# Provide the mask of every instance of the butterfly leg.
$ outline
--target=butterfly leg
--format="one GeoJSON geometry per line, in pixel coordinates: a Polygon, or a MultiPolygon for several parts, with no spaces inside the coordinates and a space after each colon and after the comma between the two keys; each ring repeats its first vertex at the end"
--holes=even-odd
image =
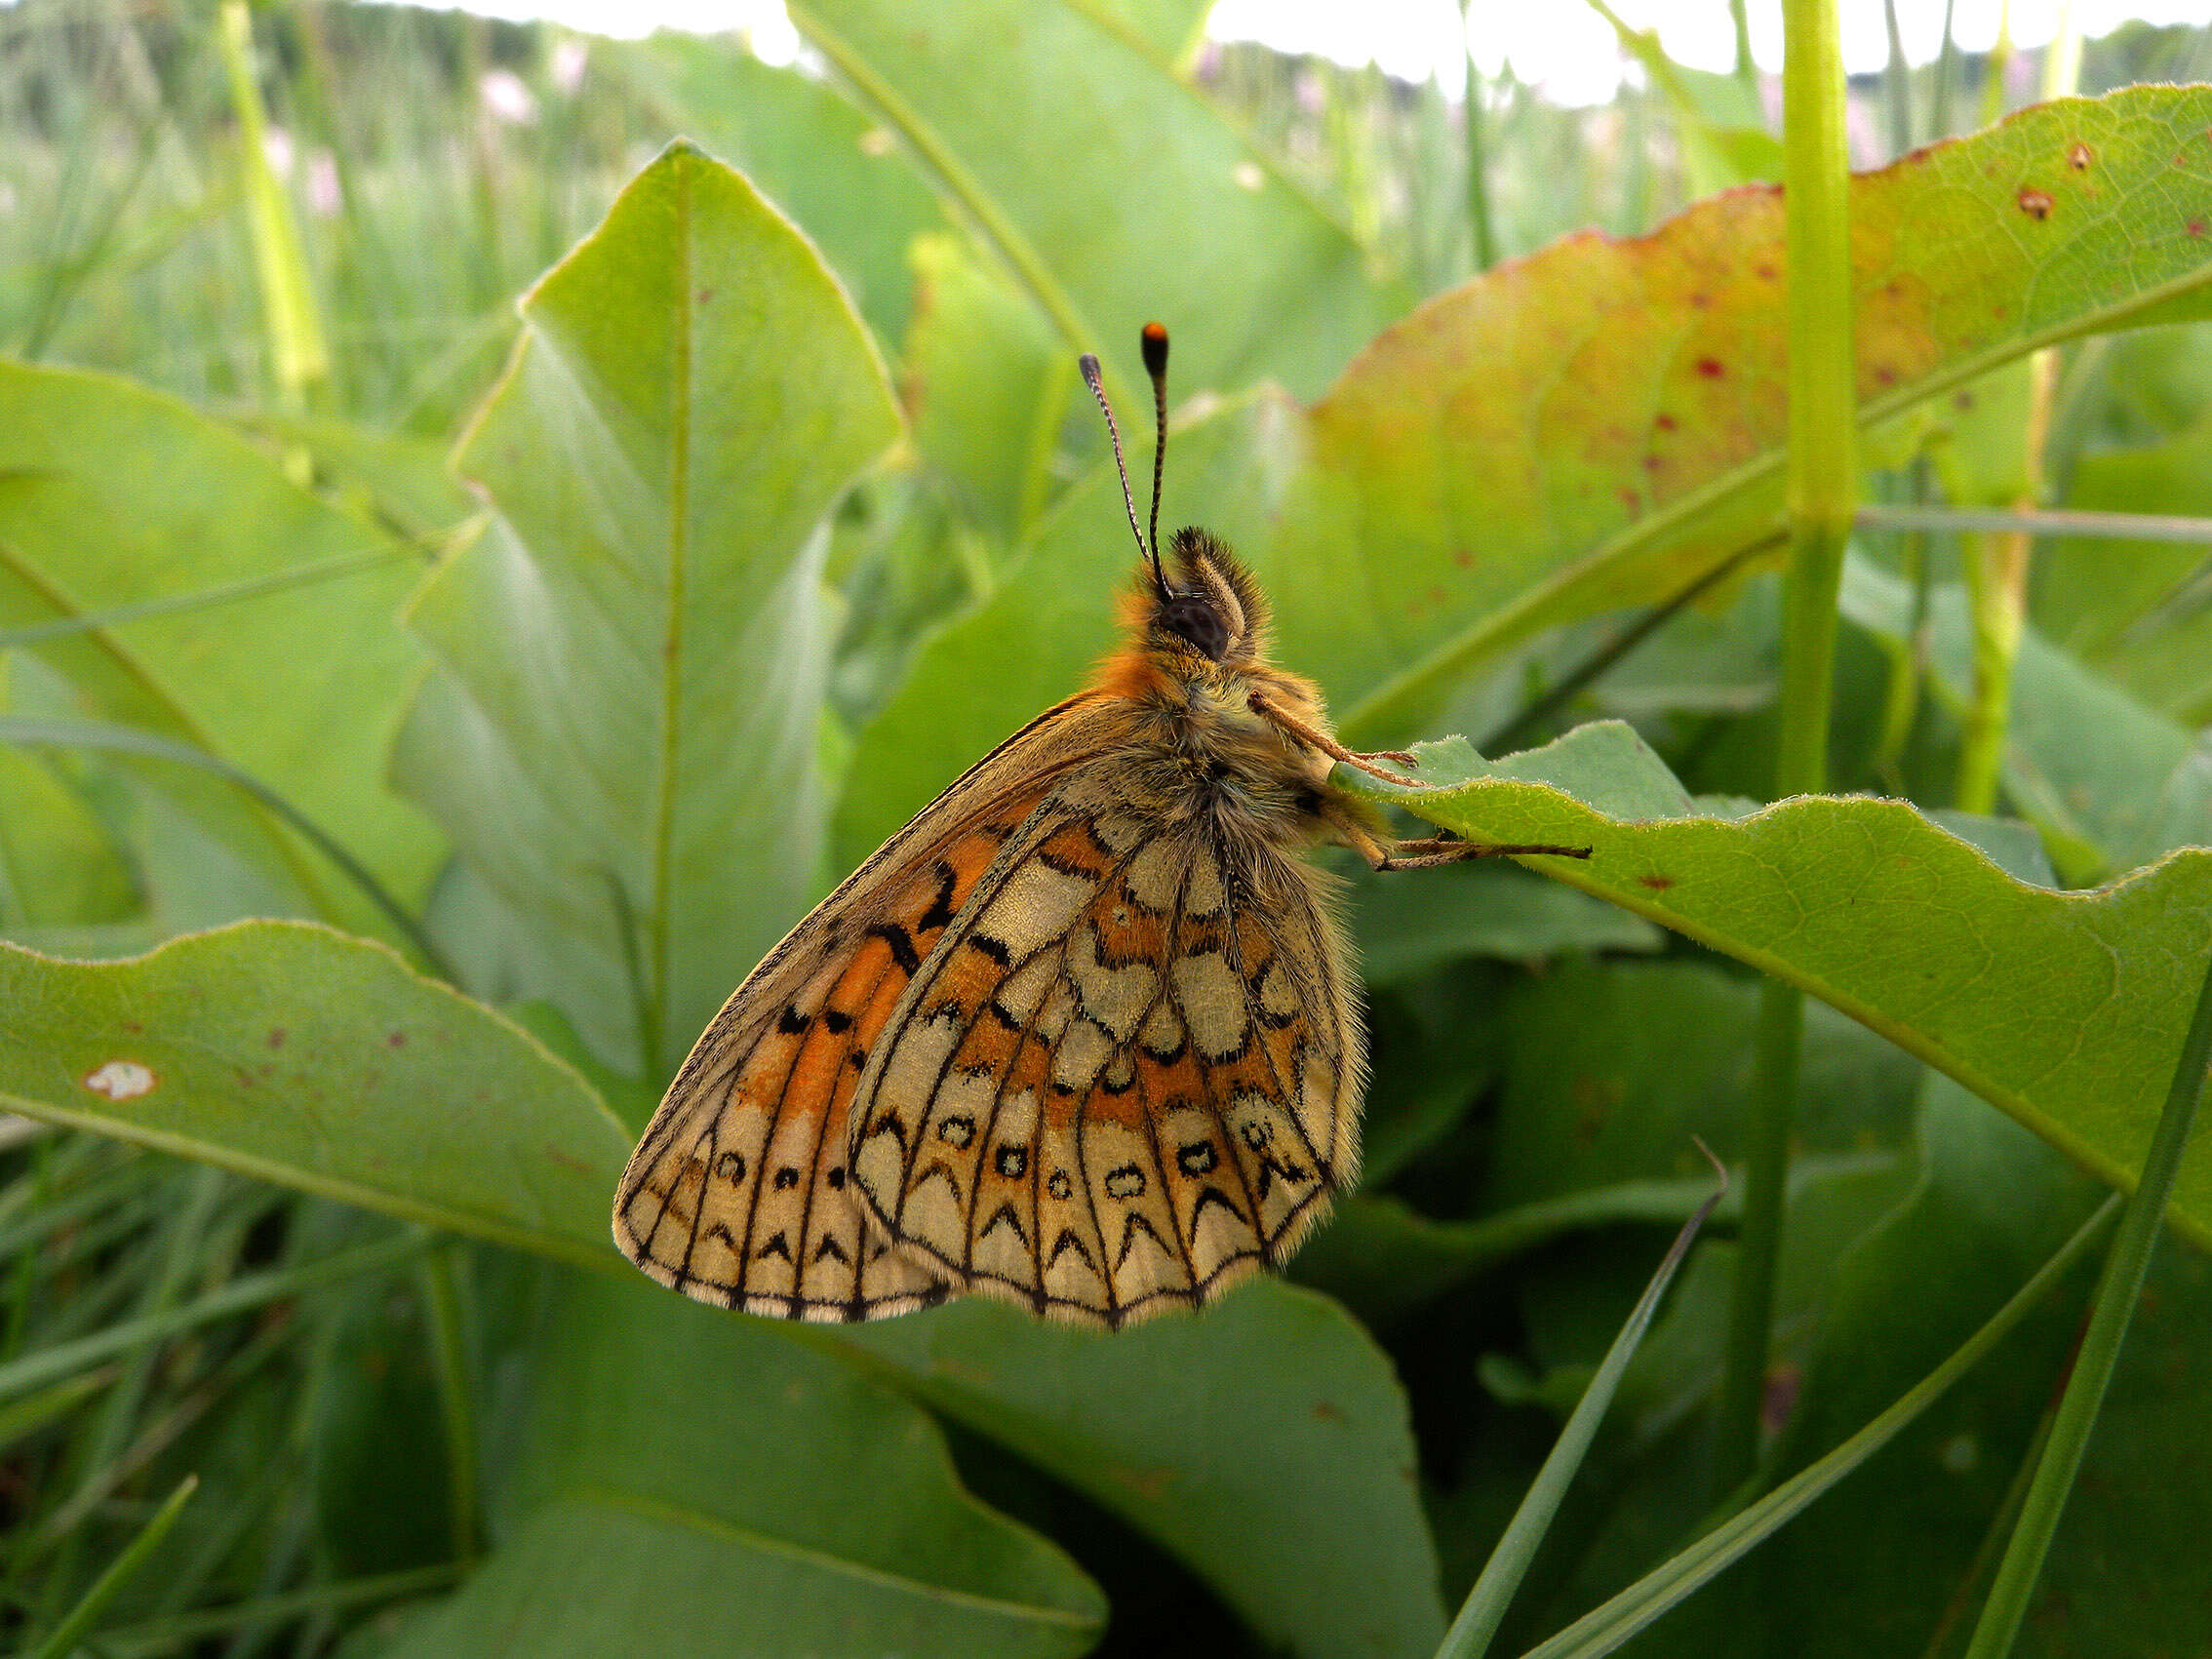
{"type": "Polygon", "coordinates": [[[1588,847],[1488,844],[1442,837],[1387,841],[1351,813],[1326,803],[1322,811],[1340,842],[1363,857],[1376,872],[1383,873],[1436,867],[1481,857],[1537,855],[1553,855],[1588,859],[1594,850],[1588,847]]]}
{"type": "Polygon", "coordinates": [[[1419,787],[1419,780],[1388,770],[1378,763],[1388,760],[1407,768],[1418,767],[1418,758],[1408,751],[1380,751],[1368,754],[1352,751],[1325,731],[1303,721],[1273,704],[1262,692],[1252,691],[1247,698],[1250,709],[1297,740],[1340,762],[1387,781],[1409,787],[1419,787]]]}

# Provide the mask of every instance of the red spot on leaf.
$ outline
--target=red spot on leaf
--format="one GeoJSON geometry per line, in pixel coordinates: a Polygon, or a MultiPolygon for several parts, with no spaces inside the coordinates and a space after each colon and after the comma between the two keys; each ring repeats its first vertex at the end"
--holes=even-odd
{"type": "Polygon", "coordinates": [[[1670,414],[1661,413],[1656,416],[1655,423],[1659,430],[1669,432],[1677,430],[1678,424],[1675,418],[1670,414]]]}
{"type": "Polygon", "coordinates": [[[1992,307],[1993,318],[2001,319],[2007,315],[2007,308],[2002,304],[1998,304],[1992,307]]]}
{"type": "Polygon", "coordinates": [[[2053,207],[2052,197],[2042,190],[2024,185],[2018,190],[2016,199],[2020,210],[2038,221],[2048,218],[2053,207]]]}
{"type": "Polygon", "coordinates": [[[1710,307],[1711,303],[1710,296],[1702,292],[1694,292],[1689,296],[1689,302],[1693,308],[1702,310],[1710,307]]]}
{"type": "Polygon", "coordinates": [[[2204,239],[2207,229],[2206,221],[2200,217],[2189,221],[2187,227],[2188,234],[2193,239],[2204,239]]]}
{"type": "Polygon", "coordinates": [[[1470,550],[1462,548],[1454,552],[1453,559],[1454,564],[1464,570],[1472,568],[1474,561],[1470,550]]]}
{"type": "Polygon", "coordinates": [[[1755,266],[1755,273],[1760,280],[1771,281],[1775,279],[1776,273],[1776,267],[1770,262],[1762,261],[1755,266]]]}
{"type": "Polygon", "coordinates": [[[407,1041],[407,1034],[403,1031],[395,1030],[388,1034],[386,1041],[388,1047],[396,1049],[404,1047],[407,1041]]]}
{"type": "Polygon", "coordinates": [[[1877,382],[1885,386],[1896,384],[1898,379],[1897,373],[1893,367],[1885,364],[1876,366],[1874,373],[1877,382]]]}
{"type": "Polygon", "coordinates": [[[1665,464],[1658,454],[1647,454],[1642,458],[1641,463],[1646,472],[1656,472],[1665,464]]]}
{"type": "Polygon", "coordinates": [[[1617,491],[1618,497],[1625,509],[1632,514],[1639,512],[1641,504],[1639,494],[1634,490],[1624,486],[1617,491]]]}
{"type": "Polygon", "coordinates": [[[272,1049],[277,1049],[283,1047],[287,1039],[287,1033],[285,1028],[271,1028],[266,1040],[267,1047],[272,1049]]]}
{"type": "Polygon", "coordinates": [[[1445,604],[1447,596],[1441,586],[1432,585],[1428,591],[1427,599],[1430,605],[1434,607],[1441,607],[1445,604]]]}
{"type": "Polygon", "coordinates": [[[1716,379],[1723,376],[1725,373],[1724,366],[1717,358],[1705,357],[1698,360],[1695,367],[1698,375],[1709,379],[1716,379]]]}
{"type": "Polygon", "coordinates": [[[696,291],[695,301],[698,306],[706,306],[714,296],[715,291],[712,287],[703,287],[696,291]]]}
{"type": "Polygon", "coordinates": [[[2085,142],[2075,141],[2068,151],[2069,164],[2076,171],[2085,171],[2090,167],[2093,157],[2089,146],[2085,142]]]}

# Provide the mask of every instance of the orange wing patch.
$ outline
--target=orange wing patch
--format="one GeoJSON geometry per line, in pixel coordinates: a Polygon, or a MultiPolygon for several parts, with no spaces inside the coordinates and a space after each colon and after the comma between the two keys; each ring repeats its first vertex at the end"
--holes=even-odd
{"type": "Polygon", "coordinates": [[[960,1289],[993,1293],[1052,1317],[1117,1326],[1171,1306],[1200,1306],[1263,1264],[1284,1258],[1351,1175],[1363,1055],[1342,953],[1312,871],[1265,849],[1235,864],[1199,825],[1160,829],[1090,778],[1074,778],[1029,821],[904,995],[860,1082],[851,1111],[852,1176],[862,1199],[896,1244],[960,1289]]]}
{"type": "Polygon", "coordinates": [[[849,1180],[847,1112],[874,1046],[909,984],[1005,845],[1046,793],[1041,785],[960,826],[863,907],[823,906],[731,999],[678,1076],[626,1169],[614,1205],[616,1241],[651,1277],[698,1299],[753,1313],[824,1321],[872,1319],[931,1304],[949,1293],[946,1280],[867,1226],[849,1180]]]}

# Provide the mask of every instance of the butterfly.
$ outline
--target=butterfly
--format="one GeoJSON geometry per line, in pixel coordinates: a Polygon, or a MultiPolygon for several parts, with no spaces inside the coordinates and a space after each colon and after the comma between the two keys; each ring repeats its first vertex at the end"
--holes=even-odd
{"type": "Polygon", "coordinates": [[[1508,853],[1588,857],[1590,849],[1391,839],[1377,810],[1330,782],[1337,764],[1407,784],[1410,753],[1356,754],[1331,735],[1317,687],[1268,661],[1268,607],[1250,573],[1207,531],[1181,529],[1161,556],[1158,522],[1166,424],[1166,330],[1149,323],[1140,336],[1157,421],[1150,538],[1141,527],[1095,357],[1080,360],[1109,432],[1140,563],[1122,612],[1126,637],[1087,689],[1047,710],[962,774],[792,929],[740,985],[690,1053],[629,1162],[614,1198],[614,1241],[647,1275],[696,1299],[755,1314],[826,1322],[882,1319],[970,1292],[1006,1299],[1047,1319],[1116,1328],[1170,1308],[1203,1306],[1264,1265],[1280,1266],[1356,1177],[1365,1059],[1359,983],[1329,879],[1300,855],[1323,842],[1349,847],[1381,872],[1508,853]]]}

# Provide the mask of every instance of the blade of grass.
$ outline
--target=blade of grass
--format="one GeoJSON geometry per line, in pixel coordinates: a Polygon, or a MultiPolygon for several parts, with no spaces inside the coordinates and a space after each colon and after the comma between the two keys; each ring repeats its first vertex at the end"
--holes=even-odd
{"type": "Polygon", "coordinates": [[[1476,1659],[1486,1651],[1588,1450],[1621,1379],[1699,1229],[1728,1189],[1726,1169],[1699,1140],[1699,1148],[1713,1164],[1718,1182],[1681,1228],[1575,1406],[1553,1448],[1477,1579],[1438,1651],[1438,1659],[1476,1659]]]}
{"type": "Polygon", "coordinates": [[[1995,1346],[2094,1245],[2119,1211],[2117,1196],[2108,1200],[2013,1297],[1944,1363],[1840,1445],[1702,1537],[1649,1574],[1523,1655],[1521,1659],[1592,1659],[1617,1649],[1769,1536],[1894,1439],[1995,1346]]]}
{"type": "Polygon", "coordinates": [[[475,1415],[470,1394],[459,1290],[454,1266],[458,1244],[451,1241],[423,1257],[420,1270],[442,1422],[446,1439],[451,1543],[456,1562],[464,1565],[474,1560],[477,1546],[476,1442],[475,1415]]]}
{"type": "Polygon", "coordinates": [[[280,402],[296,409],[330,376],[330,359],[290,198],[269,162],[265,141],[265,116],[256,76],[251,20],[245,0],[224,0],[219,9],[217,38],[229,83],[238,131],[256,261],[280,402]]]}
{"type": "Polygon", "coordinates": [[[410,1229],[374,1244],[335,1253],[301,1265],[245,1276],[207,1295],[157,1314],[113,1324],[86,1336],[21,1356],[0,1367],[0,1401],[30,1393],[150,1342],[160,1341],[214,1321],[328,1284],[386,1270],[430,1246],[439,1235],[410,1229]]]}
{"type": "Polygon", "coordinates": [[[431,1593],[451,1586],[463,1574],[459,1563],[438,1563],[359,1578],[325,1582],[296,1591],[181,1614],[111,1631],[101,1638],[101,1650],[115,1659],[137,1659],[185,1650],[192,1644],[249,1624],[285,1622],[301,1616],[341,1610],[431,1593]]]}
{"type": "Polygon", "coordinates": [[[418,954],[421,964],[449,984],[459,984],[458,973],[415,917],[406,910],[375,875],[342,845],[279,793],[250,773],[200,748],[137,729],[103,723],[0,716],[0,742],[106,750],[154,758],[208,770],[246,792],[306,839],[380,911],[418,954]]]}
{"type": "Polygon", "coordinates": [[[2086,1448],[2160,1233],[2165,1207],[2205,1087],[2208,1062],[2212,1062],[2212,963],[2206,976],[2136,1190],[2129,1199],[2098,1285],[2089,1322],[2023,1509],[1968,1649],[1967,1659],[1999,1659],[2010,1651],[2086,1448]]]}
{"type": "Polygon", "coordinates": [[[324,559],[234,582],[181,594],[167,595],[88,612],[0,629],[0,649],[20,647],[150,617],[193,611],[323,581],[380,567],[399,559],[417,557],[411,548],[387,547],[324,559]]]}
{"type": "Polygon", "coordinates": [[[109,1602],[139,1570],[173,1526],[200,1481],[197,1474],[188,1474],[136,1537],[88,1590],[78,1603],[30,1654],[28,1659],[67,1659],[89,1633],[109,1602]]]}
{"type": "MultiPolygon", "coordinates": [[[[1819,793],[1825,786],[1838,592],[1857,491],[1845,78],[1835,0],[1785,0],[1785,135],[1789,432],[1786,494],[1791,551],[1783,598],[1783,665],[1776,797],[1819,793]]],[[[1802,993],[1770,980],[1762,986],[1759,1049],[1747,1128],[1746,1192],[1716,1451],[1714,1490],[1724,1493],[1746,1479],[1757,1463],[1797,1073],[1802,993]]]]}

